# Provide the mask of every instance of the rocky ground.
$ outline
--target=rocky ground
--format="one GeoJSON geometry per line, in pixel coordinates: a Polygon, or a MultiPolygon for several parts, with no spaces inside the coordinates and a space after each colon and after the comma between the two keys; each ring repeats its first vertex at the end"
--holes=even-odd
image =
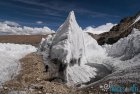
{"type": "Polygon", "coordinates": [[[46,35],[1,35],[0,38],[0,43],[10,43],[23,44],[29,44],[34,46],[38,46],[42,38],[46,38],[48,36],[46,35]]]}
{"type": "MultiPolygon", "coordinates": [[[[54,80],[50,81],[49,78],[49,73],[47,72],[46,71],[43,61],[43,57],[36,53],[31,53],[20,60],[21,65],[21,69],[19,75],[18,75],[13,79],[4,83],[3,85],[4,86],[0,88],[0,94],[110,94],[108,90],[109,89],[107,89],[103,88],[104,85],[107,88],[110,81],[109,77],[105,77],[103,80],[97,81],[97,82],[82,88],[78,88],[74,86],[75,87],[69,87],[62,82],[63,81],[58,80],[54,80]],[[102,86],[102,89],[101,87],[102,86]]],[[[131,87],[133,83],[129,83],[122,84],[122,82],[117,82],[123,80],[121,79],[123,78],[115,80],[111,79],[112,82],[113,80],[113,84],[117,83],[116,86],[120,84],[120,86],[126,86],[131,87]]],[[[127,94],[132,94],[132,92],[128,93],[124,93],[127,94]]],[[[128,79],[122,79],[126,81],[128,79]]],[[[138,79],[135,80],[138,81],[138,79]]],[[[113,94],[118,94],[116,93],[115,93],[113,94]]]]}
{"type": "Polygon", "coordinates": [[[100,90],[99,86],[97,85],[88,86],[87,88],[78,88],[74,86],[73,87],[69,87],[66,85],[61,81],[57,80],[49,81],[49,77],[48,73],[47,73],[44,65],[42,56],[41,56],[36,53],[31,53],[20,60],[21,65],[21,69],[19,75],[18,75],[13,79],[4,83],[2,87],[0,89],[0,94],[105,94],[105,92],[100,90]]]}
{"type": "Polygon", "coordinates": [[[1,89],[0,92],[0,94],[74,94],[76,93],[76,89],[67,86],[62,83],[58,83],[57,81],[48,81],[48,76],[46,72],[45,73],[45,68],[42,57],[35,53],[33,53],[26,56],[22,59],[20,61],[22,68],[21,66],[21,70],[19,74],[19,75],[12,80],[5,82],[5,83],[1,89]]]}

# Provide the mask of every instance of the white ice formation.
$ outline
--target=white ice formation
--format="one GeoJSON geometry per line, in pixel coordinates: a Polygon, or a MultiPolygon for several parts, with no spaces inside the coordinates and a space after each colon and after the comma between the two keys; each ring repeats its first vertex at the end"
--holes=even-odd
{"type": "Polygon", "coordinates": [[[32,52],[35,52],[36,50],[36,48],[34,46],[28,45],[10,44],[8,43],[0,43],[0,86],[6,81],[13,79],[13,77],[15,77],[19,71],[20,70],[20,66],[19,59],[20,59],[26,55],[32,52]]]}
{"type": "MultiPolygon", "coordinates": [[[[95,78],[97,70],[95,67],[92,67],[86,64],[93,63],[102,64],[103,60],[106,56],[105,51],[102,47],[98,45],[97,41],[90,36],[86,33],[82,31],[82,30],[77,23],[75,17],[73,10],[69,15],[65,22],[61,25],[56,34],[52,39],[49,36],[42,44],[43,45],[42,48],[44,49],[46,48],[49,54],[51,60],[57,60],[66,65],[67,67],[65,71],[65,80],[69,83],[84,83],[90,81],[91,78],[95,78]],[[51,39],[51,41],[49,40],[51,39]],[[48,49],[49,48],[51,49],[48,49]]],[[[48,54],[47,55],[48,57],[48,54]]]]}

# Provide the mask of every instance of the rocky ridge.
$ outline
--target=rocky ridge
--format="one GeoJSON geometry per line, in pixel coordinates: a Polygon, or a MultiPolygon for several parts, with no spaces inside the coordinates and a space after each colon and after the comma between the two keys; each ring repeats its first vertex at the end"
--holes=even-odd
{"type": "Polygon", "coordinates": [[[115,26],[111,28],[109,32],[106,32],[98,35],[96,34],[89,33],[89,35],[90,35],[97,40],[98,44],[102,45],[107,44],[112,44],[116,42],[121,38],[127,37],[131,32],[133,28],[139,29],[140,31],[140,21],[139,16],[140,18],[140,12],[139,12],[134,16],[127,17],[121,20],[120,23],[115,26]]]}

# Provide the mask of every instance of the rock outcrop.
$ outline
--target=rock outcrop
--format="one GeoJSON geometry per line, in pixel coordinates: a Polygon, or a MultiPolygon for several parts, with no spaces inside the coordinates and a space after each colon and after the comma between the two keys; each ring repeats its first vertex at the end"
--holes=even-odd
{"type": "Polygon", "coordinates": [[[139,29],[140,31],[140,12],[138,12],[135,16],[129,17],[127,17],[121,20],[119,24],[111,28],[109,32],[106,32],[98,35],[90,33],[89,34],[94,38],[97,40],[98,44],[102,45],[105,44],[112,44],[116,42],[121,38],[127,37],[131,32],[133,28],[139,29]]]}

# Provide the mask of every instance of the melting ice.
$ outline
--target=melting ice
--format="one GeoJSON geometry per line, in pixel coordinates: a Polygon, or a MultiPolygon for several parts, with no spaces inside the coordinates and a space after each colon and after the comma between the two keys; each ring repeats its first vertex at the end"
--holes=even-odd
{"type": "MultiPolygon", "coordinates": [[[[72,83],[73,84],[81,83],[85,83],[91,80],[91,78],[95,78],[97,75],[98,77],[97,72],[99,72],[99,66],[105,66],[102,64],[106,56],[105,51],[102,47],[98,45],[97,41],[87,34],[88,33],[83,32],[76,21],[75,16],[73,10],[69,15],[66,20],[60,27],[57,32],[55,36],[50,40],[50,36],[46,39],[44,44],[48,46],[45,47],[49,48],[47,52],[48,52],[47,56],[49,56],[50,60],[56,60],[62,63],[60,68],[64,68],[64,66],[66,67],[63,73],[64,77],[68,84],[72,83]],[[92,63],[97,66],[98,64],[98,67],[95,67],[90,64],[92,63]],[[47,41],[48,40],[50,41],[47,41]]],[[[55,76],[61,76],[58,72],[57,73],[55,76]]],[[[105,74],[107,73],[103,73],[103,77],[105,74]]],[[[48,64],[50,65],[52,64],[48,64]]],[[[51,67],[53,66],[49,66],[51,67]]]]}

